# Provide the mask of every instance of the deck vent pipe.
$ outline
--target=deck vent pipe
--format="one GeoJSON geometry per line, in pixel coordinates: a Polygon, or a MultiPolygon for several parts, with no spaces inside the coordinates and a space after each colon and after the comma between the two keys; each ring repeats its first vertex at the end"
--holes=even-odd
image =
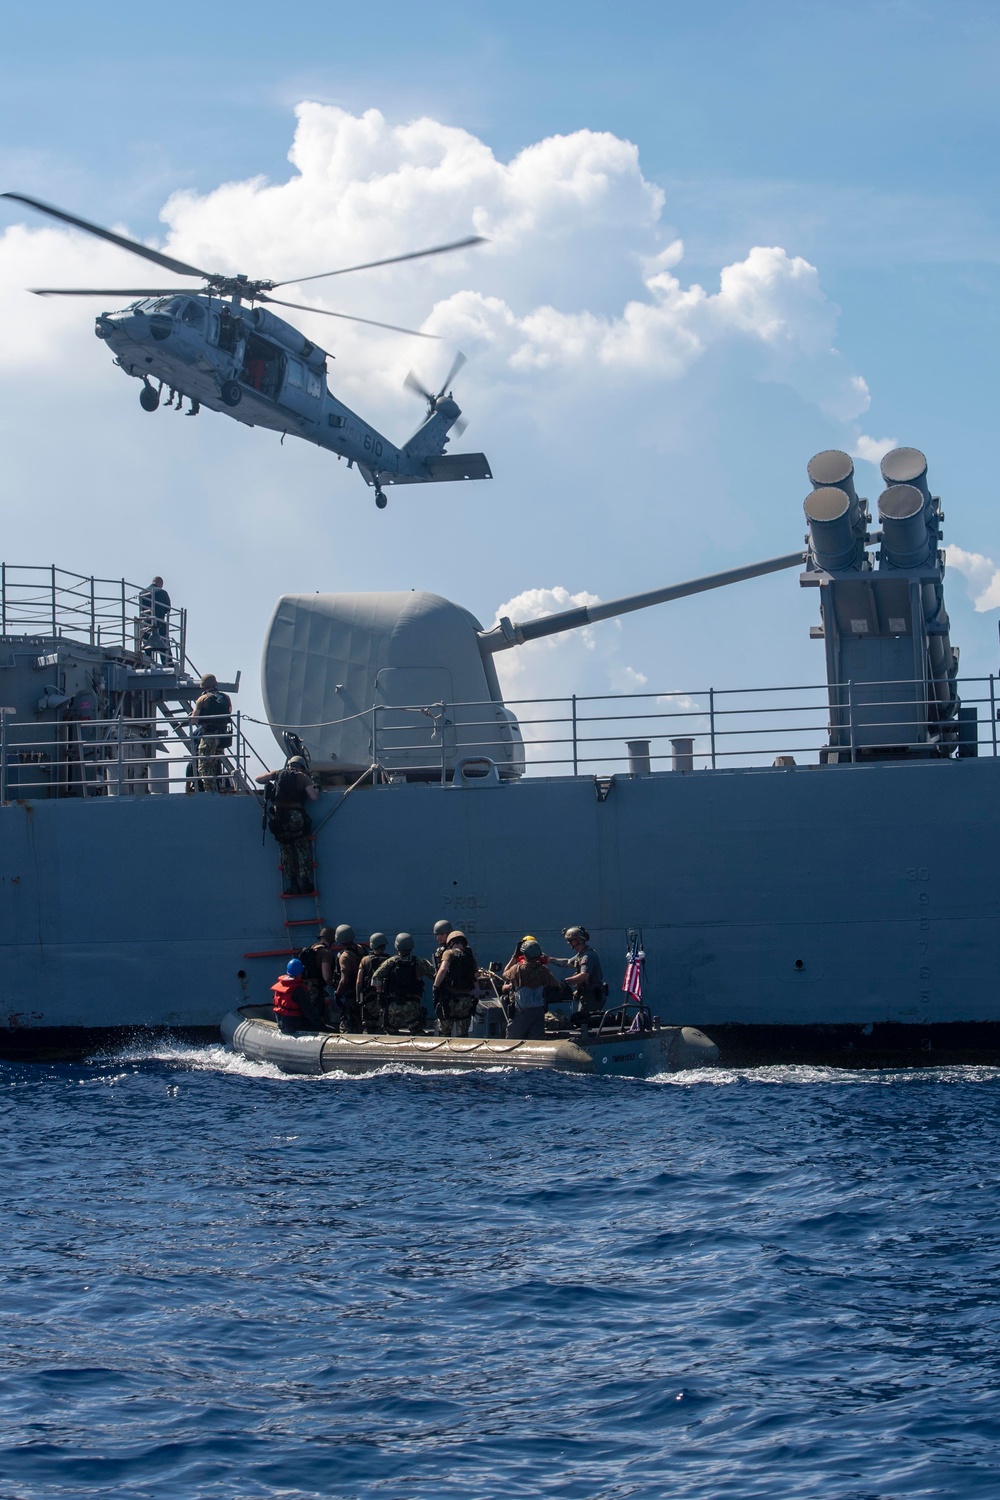
{"type": "Polygon", "coordinates": [[[628,754],[629,773],[633,775],[649,774],[651,770],[650,739],[645,739],[626,740],[626,747],[628,754]]]}
{"type": "Polygon", "coordinates": [[[694,770],[694,739],[690,737],[671,738],[672,753],[672,768],[674,772],[689,772],[694,770]]]}

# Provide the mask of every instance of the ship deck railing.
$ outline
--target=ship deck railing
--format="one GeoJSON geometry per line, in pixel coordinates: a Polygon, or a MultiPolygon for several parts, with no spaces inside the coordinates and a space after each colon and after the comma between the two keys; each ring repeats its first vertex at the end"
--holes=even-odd
{"type": "Polygon", "coordinates": [[[202,790],[258,795],[254,779],[258,771],[269,769],[246,735],[239,710],[231,716],[230,744],[218,752],[218,767],[211,787],[199,785],[199,742],[190,721],[167,721],[160,717],[96,719],[59,718],[49,722],[18,723],[13,715],[0,710],[0,802],[24,799],[187,793],[202,790]]]}
{"type": "Polygon", "coordinates": [[[182,667],[186,663],[187,609],[172,605],[162,630],[144,605],[143,597],[151,585],[137,585],[125,579],[107,579],[83,575],[51,565],[23,565],[0,562],[0,636],[36,635],[48,638],[64,637],[106,650],[115,648],[139,657],[153,653],[182,667]]]}
{"type": "Polygon", "coordinates": [[[943,680],[929,692],[926,679],[800,684],[771,687],[587,695],[467,702],[377,706],[371,710],[372,759],[383,780],[419,777],[445,780],[457,760],[491,759],[503,774],[608,776],[623,772],[856,763],[875,759],[962,758],[997,755],[998,678],[992,675],[943,680]],[[503,706],[514,712],[516,727],[502,713],[503,706]]]}

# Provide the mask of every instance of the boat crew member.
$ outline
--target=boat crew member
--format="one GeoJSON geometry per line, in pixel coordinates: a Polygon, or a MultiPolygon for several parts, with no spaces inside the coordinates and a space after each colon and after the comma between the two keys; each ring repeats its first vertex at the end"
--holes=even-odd
{"type": "Polygon", "coordinates": [[[436,972],[442,962],[447,948],[452,925],[447,919],[441,919],[434,923],[433,934],[436,945],[432,960],[433,966],[436,972]]]}
{"type": "Polygon", "coordinates": [[[449,933],[443,956],[435,974],[433,986],[434,1006],[440,1034],[444,1036],[468,1036],[472,1017],[476,1008],[477,1000],[473,992],[478,975],[478,965],[464,933],[454,930],[449,933]]]}
{"type": "Polygon", "coordinates": [[[381,1029],[381,1004],[373,983],[375,972],[386,960],[387,935],[381,932],[371,933],[368,944],[369,952],[362,958],[358,970],[356,988],[356,996],[362,1031],[366,1033],[378,1033],[381,1029]]]}
{"type": "Polygon", "coordinates": [[[268,825],[279,846],[285,895],[313,894],[314,890],[313,876],[313,851],[310,839],[311,825],[305,802],[318,800],[319,790],[309,775],[305,759],[297,755],[289,758],[283,770],[262,778],[268,789],[269,802],[268,825]]]}
{"type": "Polygon", "coordinates": [[[547,990],[561,988],[561,983],[546,965],[541,946],[534,938],[527,938],[520,943],[520,953],[504,970],[503,980],[510,987],[514,1004],[506,1029],[506,1037],[521,1039],[544,1039],[544,1024],[547,990]]]}
{"type": "Polygon", "coordinates": [[[172,665],[169,641],[168,623],[171,606],[170,597],[163,585],[163,577],[155,576],[148,587],[138,595],[140,638],[140,651],[151,660],[157,655],[163,665],[172,665]]]}
{"type": "Polygon", "coordinates": [[[339,1013],[339,1025],[341,1032],[350,1033],[361,1031],[361,1019],[357,999],[357,978],[363,955],[362,949],[355,941],[353,928],[346,924],[341,924],[336,929],[334,937],[338,949],[337,960],[337,982],[334,994],[334,1007],[339,1013]]]}
{"type": "Polygon", "coordinates": [[[307,987],[309,999],[309,1019],[315,1021],[317,1028],[327,1025],[330,1019],[329,996],[334,974],[334,957],[332,946],[335,939],[334,929],[323,927],[316,942],[301,951],[299,958],[303,965],[303,979],[307,987]]]}
{"type": "Polygon", "coordinates": [[[413,953],[413,937],[407,933],[399,933],[395,940],[395,954],[384,962],[375,972],[374,985],[381,998],[383,1030],[393,1034],[401,1030],[422,1034],[427,1026],[427,1012],[423,1002],[424,985],[426,978],[434,978],[434,972],[431,964],[413,953]]]}
{"type": "Polygon", "coordinates": [[[308,990],[303,978],[303,964],[297,957],[287,963],[285,972],[272,987],[273,1009],[279,1032],[290,1034],[316,1029],[306,1013],[308,1005],[308,990]]]}
{"type": "Polygon", "coordinates": [[[233,706],[228,695],[219,689],[216,676],[210,673],[201,678],[201,695],[196,700],[190,716],[197,734],[197,770],[203,791],[221,791],[222,769],[222,751],[231,746],[230,719],[233,706]]]}
{"type": "Polygon", "coordinates": [[[570,988],[579,1005],[583,1017],[604,1011],[607,992],[600,960],[590,943],[590,933],[583,926],[571,926],[563,930],[563,937],[574,952],[571,958],[550,958],[548,963],[571,970],[565,982],[570,988]]]}

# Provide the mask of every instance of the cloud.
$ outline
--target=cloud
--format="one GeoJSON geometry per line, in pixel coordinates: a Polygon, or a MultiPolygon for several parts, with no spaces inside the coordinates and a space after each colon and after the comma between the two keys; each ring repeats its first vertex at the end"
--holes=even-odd
{"type": "MultiPolygon", "coordinates": [[[[816,267],[789,246],[747,243],[713,274],[685,275],[684,245],[660,188],[644,176],[637,145],[600,130],[546,137],[504,161],[473,133],[429,119],[394,124],[379,113],[308,103],[299,106],[286,181],[253,177],[169,198],[162,211],[164,249],[208,270],[288,280],[482,232],[490,242],[475,249],[288,287],[278,294],[314,308],[288,317],[331,353],[330,387],[394,442],[405,440],[424,414],[401,383],[410,365],[436,390],[454,349],[321,316],[326,308],[445,334],[470,356],[455,393],[473,424],[461,447],[486,451],[496,477],[490,485],[406,487],[378,515],[357,475],[319,449],[206,412],[195,422],[139,412],[138,387],[119,372],[92,331],[101,300],[37,299],[26,286],[144,286],[152,270],[113,246],[31,216],[0,233],[0,434],[4,439],[8,557],[31,561],[58,544],[59,565],[140,580],[160,572],[179,601],[190,603],[193,649],[200,664],[244,673],[244,707],[253,692],[251,666],[275,598],[284,591],[432,587],[486,616],[497,598],[515,618],[553,610],[612,595],[778,551],[800,530],[795,499],[785,513],[771,503],[774,469],[797,443],[846,447],[869,400],[866,383],[837,350],[838,315],[816,267]]],[[[498,672],[511,694],[596,694],[710,680],[719,641],[729,641],[725,675],[744,668],[743,599],[727,591],[701,616],[696,602],[497,655],[498,672]]],[[[762,611],[760,652],[781,663],[797,648],[776,615],[762,611]]]]}
{"type": "MultiPolygon", "coordinates": [[[[606,132],[585,130],[545,138],[503,162],[473,133],[427,118],[393,125],[375,108],[357,116],[335,106],[308,102],[298,106],[289,180],[276,184],[259,177],[171,196],[163,210],[167,251],[210,270],[287,280],[478,232],[491,242],[478,250],[284,289],[290,300],[392,322],[403,321],[478,349],[484,374],[526,385],[607,381],[653,384],[682,377],[712,349],[749,349],[757,378],[786,382],[837,420],[850,420],[868,408],[868,389],[835,349],[837,309],[824,295],[815,266],[777,246],[758,246],[720,271],[717,290],[681,281],[682,241],[673,236],[662,245],[664,193],[642,175],[637,146],[606,132]]],[[[0,283],[21,305],[21,319],[1,354],[6,362],[55,360],[61,339],[81,323],[79,303],[31,311],[33,337],[26,337],[24,282],[118,283],[128,262],[119,251],[61,228],[13,226],[0,239],[0,283]]],[[[417,354],[412,342],[304,315],[312,333],[336,345],[338,385],[370,390],[374,378],[397,400],[400,373],[417,354]]]]}
{"type": "Polygon", "coordinates": [[[969,552],[951,543],[945,549],[947,564],[962,573],[967,579],[969,596],[973,599],[975,610],[981,613],[1000,607],[1000,567],[990,558],[976,552],[969,552]]]}
{"type": "Polygon", "coordinates": [[[851,457],[860,459],[879,467],[883,457],[898,446],[897,438],[888,438],[876,439],[866,435],[859,434],[850,450],[851,457]]]}

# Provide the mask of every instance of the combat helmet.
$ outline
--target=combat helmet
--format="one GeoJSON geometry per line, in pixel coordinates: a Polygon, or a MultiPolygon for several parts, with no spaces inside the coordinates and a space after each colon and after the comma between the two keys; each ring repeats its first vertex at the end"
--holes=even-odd
{"type": "Polygon", "coordinates": [[[370,950],[375,951],[386,947],[388,940],[386,934],[382,932],[371,933],[368,943],[370,950]]]}
{"type": "Polygon", "coordinates": [[[411,953],[414,946],[413,936],[408,933],[402,932],[396,936],[394,945],[398,953],[403,954],[411,953]]]}
{"type": "Polygon", "coordinates": [[[340,924],[336,929],[334,936],[337,944],[346,944],[354,942],[354,930],[349,924],[340,924]]]}

